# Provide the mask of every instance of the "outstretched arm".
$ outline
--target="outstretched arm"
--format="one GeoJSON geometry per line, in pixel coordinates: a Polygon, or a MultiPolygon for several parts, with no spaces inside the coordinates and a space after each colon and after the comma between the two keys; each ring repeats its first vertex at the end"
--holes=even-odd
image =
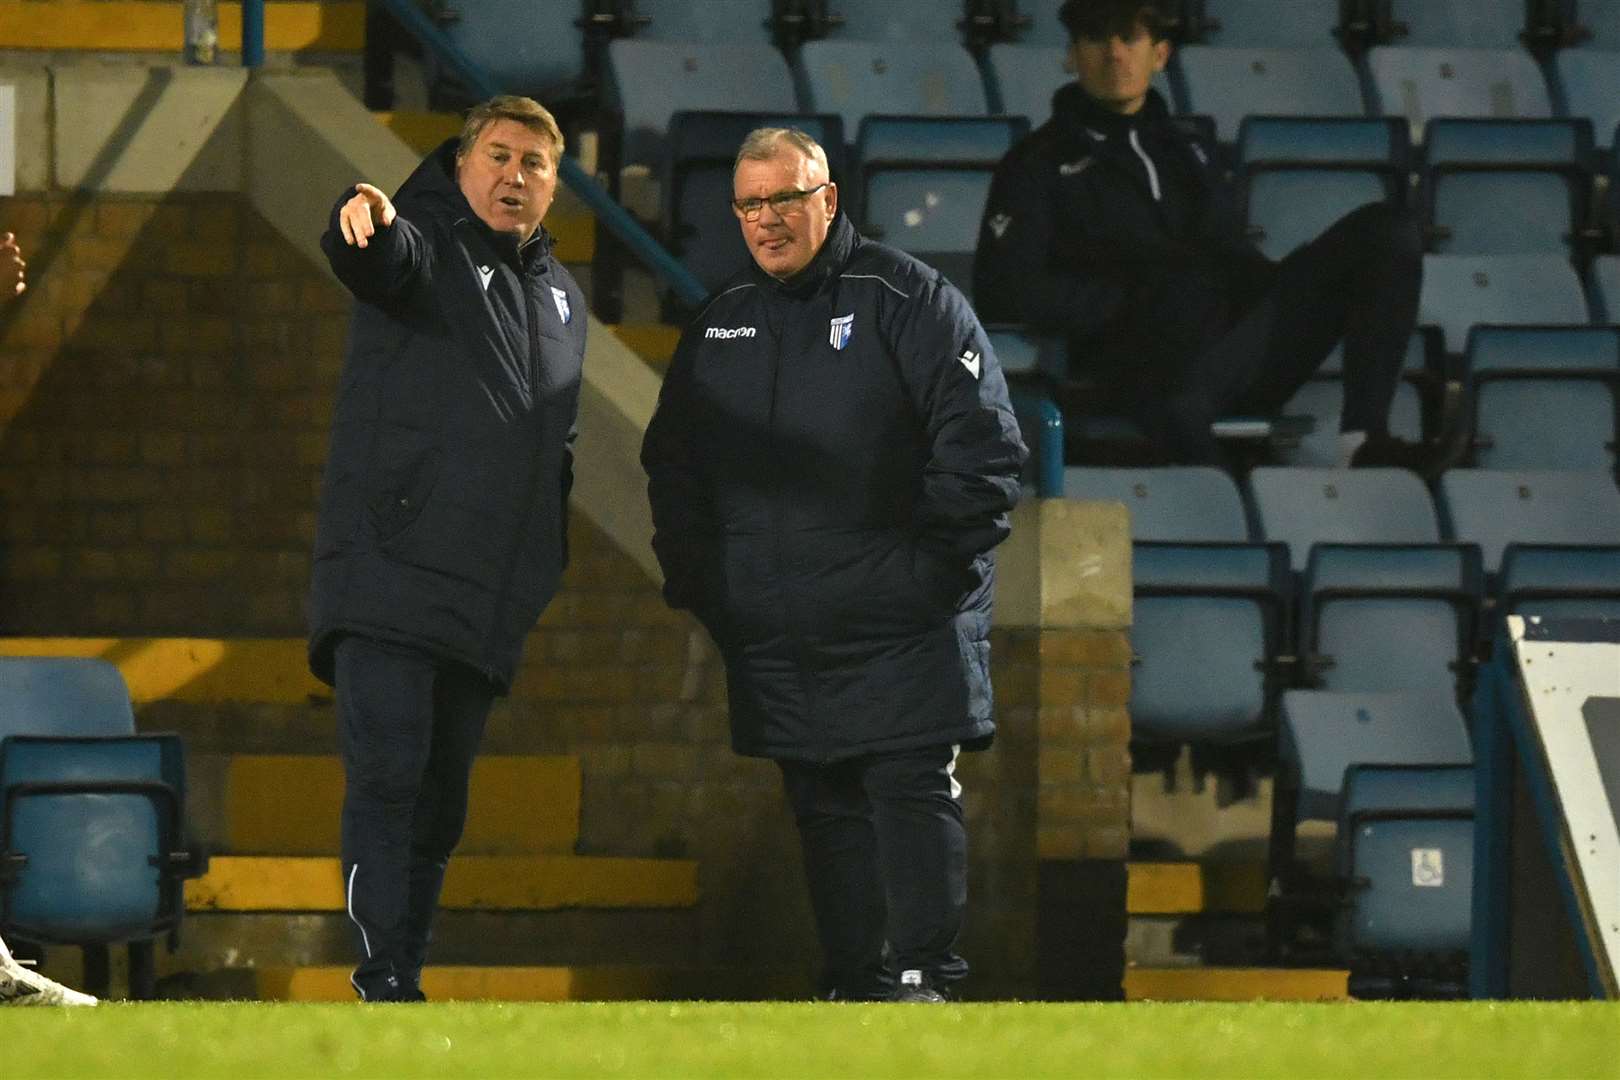
{"type": "Polygon", "coordinates": [[[359,182],[336,203],[321,243],[335,274],[357,298],[380,303],[405,293],[422,269],[427,249],[421,233],[408,220],[400,216],[388,196],[373,185],[359,182]]]}

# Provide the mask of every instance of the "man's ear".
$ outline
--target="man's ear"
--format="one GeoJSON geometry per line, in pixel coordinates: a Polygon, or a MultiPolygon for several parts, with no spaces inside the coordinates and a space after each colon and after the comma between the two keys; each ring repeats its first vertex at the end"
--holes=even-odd
{"type": "Polygon", "coordinates": [[[838,208],[838,190],[837,185],[829,180],[828,185],[823,191],[826,196],[827,200],[826,204],[829,218],[836,216],[838,208]]]}
{"type": "Polygon", "coordinates": [[[1168,39],[1157,41],[1154,45],[1154,72],[1163,72],[1166,68],[1171,54],[1172,46],[1168,39]]]}
{"type": "Polygon", "coordinates": [[[1079,42],[1073,42],[1064,50],[1062,67],[1065,73],[1072,75],[1078,75],[1079,66],[1076,54],[1079,42]]]}

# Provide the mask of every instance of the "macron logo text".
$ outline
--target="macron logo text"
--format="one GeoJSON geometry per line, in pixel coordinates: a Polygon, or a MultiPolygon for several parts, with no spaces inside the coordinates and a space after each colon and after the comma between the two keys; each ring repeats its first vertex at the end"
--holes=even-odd
{"type": "Polygon", "coordinates": [[[748,327],[725,328],[717,327],[708,327],[705,334],[705,339],[723,339],[752,338],[756,336],[756,327],[748,327]]]}

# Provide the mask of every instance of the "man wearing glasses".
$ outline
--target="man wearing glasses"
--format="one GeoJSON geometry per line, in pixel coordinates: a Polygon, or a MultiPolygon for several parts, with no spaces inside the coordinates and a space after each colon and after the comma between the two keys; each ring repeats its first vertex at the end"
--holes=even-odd
{"type": "Polygon", "coordinates": [[[965,907],[966,842],[955,760],[960,749],[983,749],[993,736],[988,646],[995,546],[1007,536],[1025,454],[996,357],[965,299],[934,270],[893,249],[864,240],[840,213],[824,150],[800,130],[766,127],[747,136],[736,159],[733,204],[752,263],[724,284],[687,328],[667,377],[642,450],[668,603],[694,612],[711,633],[727,665],[733,749],[778,762],[798,826],[825,965],[820,992],[833,1000],[942,1001],[968,968],[955,949],[965,907]]]}

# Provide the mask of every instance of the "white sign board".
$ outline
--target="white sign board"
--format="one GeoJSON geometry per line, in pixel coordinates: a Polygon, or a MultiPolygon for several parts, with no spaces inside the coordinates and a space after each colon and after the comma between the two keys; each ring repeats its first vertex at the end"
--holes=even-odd
{"type": "Polygon", "coordinates": [[[1529,718],[1561,811],[1564,853],[1573,875],[1589,939],[1609,992],[1614,994],[1620,953],[1620,808],[1612,801],[1610,789],[1617,777],[1617,763],[1610,759],[1620,744],[1611,728],[1620,723],[1614,704],[1620,700],[1620,642],[1547,640],[1534,633],[1534,620],[1512,615],[1508,621],[1527,700],[1529,718]]]}
{"type": "Polygon", "coordinates": [[[14,85],[0,85],[0,196],[14,195],[16,188],[16,155],[17,151],[16,110],[16,89],[14,85]]]}

